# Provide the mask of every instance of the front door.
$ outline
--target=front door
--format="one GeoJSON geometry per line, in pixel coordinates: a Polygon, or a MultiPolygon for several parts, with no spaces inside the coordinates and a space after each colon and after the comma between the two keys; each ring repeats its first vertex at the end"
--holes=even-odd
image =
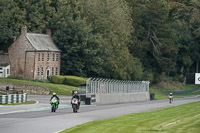
{"type": "Polygon", "coordinates": [[[47,79],[48,79],[50,72],[49,67],[47,67],[47,69],[46,73],[47,79]]]}
{"type": "Polygon", "coordinates": [[[0,77],[3,77],[3,68],[1,66],[0,71],[0,77]]]}

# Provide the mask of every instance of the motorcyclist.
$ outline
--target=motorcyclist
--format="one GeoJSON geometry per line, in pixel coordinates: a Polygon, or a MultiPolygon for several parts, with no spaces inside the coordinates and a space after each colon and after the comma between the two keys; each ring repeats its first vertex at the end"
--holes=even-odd
{"type": "MultiPolygon", "coordinates": [[[[78,100],[78,110],[80,106],[80,96],[79,96],[77,91],[74,91],[74,93],[71,100],[71,102],[73,98],[77,98],[78,100]]],[[[71,103],[72,105],[72,102],[71,103]]]]}
{"type": "Polygon", "coordinates": [[[170,92],[169,97],[169,99],[173,100],[173,96],[172,92],[170,92]]]}
{"type": "Polygon", "coordinates": [[[57,107],[58,109],[59,101],[59,97],[55,94],[57,93],[53,93],[52,97],[51,97],[50,101],[55,97],[57,99],[58,103],[57,107]]]}

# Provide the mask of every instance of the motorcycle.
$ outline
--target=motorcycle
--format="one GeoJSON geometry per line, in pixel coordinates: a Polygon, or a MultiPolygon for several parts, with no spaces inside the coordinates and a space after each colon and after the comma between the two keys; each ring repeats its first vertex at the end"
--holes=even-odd
{"type": "Polygon", "coordinates": [[[54,97],[54,99],[53,97],[50,103],[51,105],[51,112],[56,112],[57,106],[58,108],[58,100],[54,97]]]}
{"type": "Polygon", "coordinates": [[[79,106],[78,99],[77,98],[73,98],[71,103],[72,103],[73,112],[76,113],[78,112],[79,106]]]}
{"type": "Polygon", "coordinates": [[[171,104],[173,100],[173,96],[169,96],[169,103],[171,104]]]}

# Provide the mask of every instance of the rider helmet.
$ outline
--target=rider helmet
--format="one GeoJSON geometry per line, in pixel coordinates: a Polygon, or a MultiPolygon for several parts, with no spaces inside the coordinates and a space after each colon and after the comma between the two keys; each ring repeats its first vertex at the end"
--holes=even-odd
{"type": "Polygon", "coordinates": [[[79,93],[76,91],[74,91],[75,96],[77,94],[79,93]]]}
{"type": "Polygon", "coordinates": [[[57,93],[53,93],[54,97],[56,94],[57,93]]]}

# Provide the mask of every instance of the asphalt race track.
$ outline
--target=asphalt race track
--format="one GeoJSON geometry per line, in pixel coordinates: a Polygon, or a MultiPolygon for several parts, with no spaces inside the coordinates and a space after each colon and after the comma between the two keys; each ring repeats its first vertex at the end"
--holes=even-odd
{"type": "Polygon", "coordinates": [[[90,105],[88,106],[82,105],[78,113],[72,113],[72,109],[70,105],[70,97],[60,97],[61,101],[59,108],[56,113],[50,112],[50,106],[49,102],[50,96],[35,96],[31,95],[33,96],[28,96],[28,99],[35,100],[39,101],[39,103],[32,105],[5,106],[0,105],[0,133],[53,133],[58,132],[71,127],[84,123],[92,121],[115,117],[127,114],[147,111],[154,110],[166,107],[175,106],[192,102],[200,101],[200,96],[188,97],[180,99],[175,99],[171,105],[168,100],[155,100],[143,102],[127,103],[122,104],[106,105],[90,105]]]}

